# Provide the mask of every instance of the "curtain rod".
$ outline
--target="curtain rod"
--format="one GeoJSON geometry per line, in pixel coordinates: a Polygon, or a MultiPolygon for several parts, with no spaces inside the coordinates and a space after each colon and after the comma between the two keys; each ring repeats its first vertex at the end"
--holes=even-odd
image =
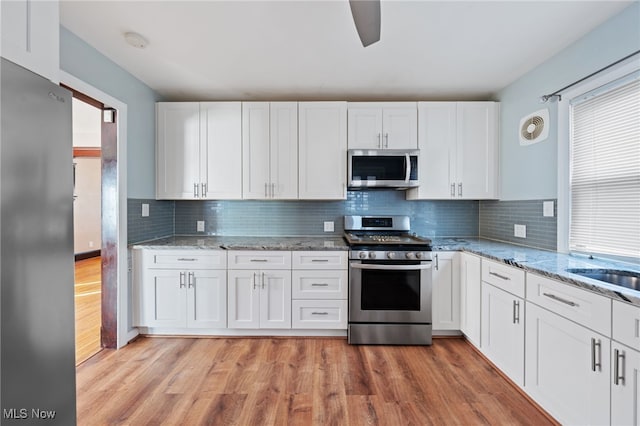
{"type": "Polygon", "coordinates": [[[562,100],[561,96],[561,92],[582,82],[610,68],[640,53],[640,49],[594,72],[562,88],[557,90],[550,94],[544,95],[540,98],[541,102],[545,103],[549,101],[552,97],[557,97],[560,102],[562,100]]]}

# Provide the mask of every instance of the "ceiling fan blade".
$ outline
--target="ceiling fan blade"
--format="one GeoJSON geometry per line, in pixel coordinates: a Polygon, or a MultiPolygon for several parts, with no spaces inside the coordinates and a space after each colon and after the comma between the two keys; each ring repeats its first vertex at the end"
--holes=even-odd
{"type": "Polygon", "coordinates": [[[381,23],[380,0],[349,0],[349,2],[356,29],[364,47],[368,46],[380,40],[381,23]]]}

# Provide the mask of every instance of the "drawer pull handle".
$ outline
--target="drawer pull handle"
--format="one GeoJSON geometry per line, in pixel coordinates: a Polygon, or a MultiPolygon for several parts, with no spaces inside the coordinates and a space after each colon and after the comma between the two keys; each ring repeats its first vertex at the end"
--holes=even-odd
{"type": "Polygon", "coordinates": [[[322,262],[327,263],[325,262],[329,262],[329,259],[313,259],[310,261],[318,263],[322,262]]]}
{"type": "Polygon", "coordinates": [[[597,371],[602,371],[601,356],[601,343],[599,339],[591,338],[592,354],[592,371],[596,372],[597,371]]]}
{"type": "Polygon", "coordinates": [[[179,275],[179,286],[180,288],[184,288],[185,286],[185,272],[180,272],[179,275]]]}
{"type": "Polygon", "coordinates": [[[326,287],[330,284],[326,283],[312,283],[311,286],[320,287],[326,287]]]}
{"type": "Polygon", "coordinates": [[[512,280],[508,277],[494,272],[489,272],[489,274],[497,277],[503,280],[512,280]]]}
{"type": "Polygon", "coordinates": [[[266,259],[250,259],[250,262],[268,262],[268,260],[266,259]]]}
{"type": "Polygon", "coordinates": [[[195,285],[195,276],[194,272],[189,272],[188,275],[188,286],[189,288],[193,288],[195,285]]]}
{"type": "Polygon", "coordinates": [[[176,260],[181,261],[189,262],[196,261],[198,260],[195,258],[179,258],[176,260]]]}
{"type": "Polygon", "coordinates": [[[621,351],[615,348],[614,353],[614,385],[620,385],[620,381],[624,386],[625,380],[625,374],[624,369],[625,355],[624,351],[621,351]]]}
{"type": "Polygon", "coordinates": [[[520,322],[520,302],[515,300],[513,302],[513,323],[515,324],[519,324],[520,322]]]}
{"type": "Polygon", "coordinates": [[[550,293],[543,293],[543,295],[554,300],[568,305],[573,307],[577,307],[580,306],[576,303],[572,301],[567,300],[550,293]]]}
{"type": "Polygon", "coordinates": [[[327,312],[312,312],[311,315],[329,315],[329,313],[327,312]]]}

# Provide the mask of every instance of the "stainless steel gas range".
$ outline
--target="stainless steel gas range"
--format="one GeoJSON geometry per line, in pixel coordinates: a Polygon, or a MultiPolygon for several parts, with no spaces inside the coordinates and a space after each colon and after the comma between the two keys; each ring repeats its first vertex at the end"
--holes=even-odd
{"type": "Polygon", "coordinates": [[[410,234],[410,219],[406,216],[345,216],[345,239],[350,246],[349,261],[349,292],[348,343],[356,344],[430,345],[432,341],[432,291],[431,240],[410,234]]]}

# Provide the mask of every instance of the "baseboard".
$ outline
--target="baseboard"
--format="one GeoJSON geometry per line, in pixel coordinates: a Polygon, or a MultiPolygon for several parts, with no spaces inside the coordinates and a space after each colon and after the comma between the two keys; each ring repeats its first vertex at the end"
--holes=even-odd
{"type": "Polygon", "coordinates": [[[93,251],[92,251],[80,253],[75,254],[75,261],[77,261],[91,258],[98,257],[102,254],[100,250],[95,250],[93,251]]]}

